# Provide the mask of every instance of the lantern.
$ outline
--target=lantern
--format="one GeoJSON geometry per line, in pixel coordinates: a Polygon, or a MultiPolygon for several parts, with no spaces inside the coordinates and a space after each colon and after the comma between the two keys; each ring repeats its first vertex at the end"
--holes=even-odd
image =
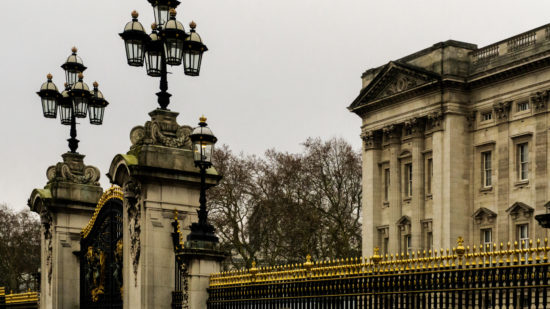
{"type": "Polygon", "coordinates": [[[43,112],[44,117],[49,118],[56,118],[57,112],[57,102],[60,96],[58,89],[52,81],[52,75],[48,73],[46,82],[41,85],[40,91],[36,93],[41,97],[43,112]]]}
{"type": "Polygon", "coordinates": [[[214,144],[216,143],[217,139],[209,128],[206,123],[206,119],[204,116],[200,118],[199,126],[194,129],[190,136],[193,145],[194,159],[196,165],[210,166],[212,161],[212,156],[214,148],[214,144]]]}
{"type": "Polygon", "coordinates": [[[86,69],[81,58],[76,54],[78,48],[74,47],[72,49],[72,54],[68,57],[66,61],[61,67],[65,70],[66,76],[66,82],[70,87],[76,83],[78,78],[78,74],[83,73],[86,69]]]}
{"type": "Polygon", "coordinates": [[[202,43],[202,39],[195,30],[196,26],[196,22],[190,22],[190,35],[185,39],[183,52],[184,54],[184,71],[186,75],[193,76],[198,76],[200,72],[201,62],[203,53],[208,50],[206,46],[202,43]]]}
{"type": "Polygon", "coordinates": [[[123,32],[119,34],[125,41],[127,62],[131,66],[143,66],[143,63],[145,51],[145,46],[148,40],[149,40],[149,36],[146,34],[142,25],[137,18],[139,16],[138,12],[134,10],[132,13],[132,21],[127,23],[125,27],[123,32]]]}
{"type": "Polygon", "coordinates": [[[78,118],[85,118],[87,114],[87,107],[89,100],[90,96],[90,92],[89,88],[87,84],[83,82],[83,76],[80,72],[78,83],[74,84],[69,92],[69,96],[71,97],[73,105],[74,111],[74,116],[78,118]]]}
{"type": "Polygon", "coordinates": [[[94,81],[93,85],[94,89],[90,91],[91,95],[90,101],[88,105],[90,123],[96,125],[101,125],[103,121],[105,107],[109,104],[105,99],[101,91],[98,90],[98,83],[94,81]]]}
{"type": "Polygon", "coordinates": [[[176,11],[172,8],[170,11],[170,18],[160,33],[164,39],[164,47],[166,59],[166,63],[170,65],[180,65],[182,61],[183,49],[185,39],[187,34],[185,33],[183,25],[175,19],[176,15],[176,11]]]}

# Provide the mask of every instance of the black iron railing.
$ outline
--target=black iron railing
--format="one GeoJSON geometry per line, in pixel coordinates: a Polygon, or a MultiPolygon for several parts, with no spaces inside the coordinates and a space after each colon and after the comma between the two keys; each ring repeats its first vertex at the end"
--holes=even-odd
{"type": "Polygon", "coordinates": [[[211,277],[208,308],[485,308],[546,308],[550,306],[548,291],[550,286],[548,253],[550,248],[546,239],[543,244],[530,242],[519,245],[477,247],[463,247],[462,242],[451,250],[381,257],[377,253],[369,259],[351,259],[314,263],[309,260],[304,264],[245,270],[216,274],[211,277]]]}

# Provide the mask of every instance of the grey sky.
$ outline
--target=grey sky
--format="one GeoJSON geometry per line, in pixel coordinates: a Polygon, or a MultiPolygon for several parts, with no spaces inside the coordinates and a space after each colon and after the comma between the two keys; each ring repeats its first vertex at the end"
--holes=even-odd
{"type": "MultiPolygon", "coordinates": [[[[198,23],[197,31],[208,47],[200,78],[185,77],[182,67],[173,67],[169,76],[169,91],[173,96],[169,109],[180,112],[179,123],[195,125],[203,113],[221,144],[228,144],[234,151],[260,155],[269,148],[292,152],[301,151],[300,143],[310,136],[328,137],[341,136],[360,149],[359,118],[345,110],[360,90],[360,74],[366,70],[448,39],[461,40],[483,46],[550,22],[550,1],[464,1],[270,0],[183,0],[178,9],[178,19],[187,26],[192,19],[198,23]]],[[[104,126],[93,126],[84,118],[78,128],[79,152],[86,155],[85,164],[97,166],[105,175],[114,154],[127,152],[130,143],[128,135],[133,126],[142,124],[149,119],[147,113],[157,107],[158,78],[147,77],[143,68],[127,67],[122,40],[118,37],[134,8],[140,12],[139,19],[147,29],[153,20],[152,9],[146,0],[37,0],[33,1],[4,1],[0,16],[3,32],[1,76],[0,130],[2,139],[0,161],[0,202],[21,210],[33,188],[42,188],[46,183],[45,169],[61,160],[60,155],[68,150],[69,127],[60,125],[59,119],[43,119],[39,98],[36,93],[50,71],[58,88],[64,84],[64,73],[60,67],[75,44],[86,66],[85,81],[90,85],[96,79],[110,104],[106,111],[104,126]]],[[[102,175],[101,183],[106,189],[109,180],[102,175]]]]}

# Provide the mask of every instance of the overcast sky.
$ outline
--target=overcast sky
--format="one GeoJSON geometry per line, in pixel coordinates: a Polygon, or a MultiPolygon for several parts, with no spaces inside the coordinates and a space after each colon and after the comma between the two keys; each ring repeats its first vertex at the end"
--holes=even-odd
{"type": "MultiPolygon", "coordinates": [[[[456,1],[286,0],[183,0],[178,9],[178,19],[187,26],[192,19],[198,24],[197,31],[209,49],[204,58],[200,77],[185,77],[182,67],[169,68],[169,92],[173,95],[170,109],[179,112],[178,122],[195,126],[200,116],[205,115],[220,144],[227,144],[236,152],[261,155],[266,149],[275,148],[280,151],[299,152],[306,137],[342,137],[360,149],[360,119],[345,109],[360,91],[362,72],[443,41],[453,39],[476,44],[481,47],[550,22],[550,1],[486,1],[456,1]]],[[[103,126],[91,126],[88,119],[81,119],[78,126],[79,152],[86,155],[85,163],[99,167],[102,173],[101,183],[106,189],[109,185],[105,174],[114,155],[129,150],[129,131],[136,125],[143,125],[149,118],[147,113],[157,107],[158,78],[147,77],[144,68],[129,67],[126,63],[123,41],[118,37],[134,8],[140,13],[139,20],[148,30],[153,18],[152,9],[146,0],[37,0],[33,1],[3,1],[0,16],[3,33],[0,51],[1,70],[0,129],[0,202],[22,210],[33,188],[41,188],[47,183],[46,168],[62,160],[60,155],[68,150],[69,127],[61,125],[58,119],[43,119],[39,98],[35,93],[50,71],[58,88],[64,84],[64,72],[60,67],[75,45],[87,68],[84,79],[90,86],[95,79],[109,102],[103,126]]]]}

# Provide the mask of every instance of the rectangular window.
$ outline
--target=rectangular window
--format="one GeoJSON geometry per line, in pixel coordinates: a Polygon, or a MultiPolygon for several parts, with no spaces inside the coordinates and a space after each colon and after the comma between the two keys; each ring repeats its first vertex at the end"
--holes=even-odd
{"type": "Polygon", "coordinates": [[[433,170],[433,165],[432,158],[429,158],[427,161],[427,179],[426,190],[427,194],[431,194],[432,192],[432,188],[433,170]]]}
{"type": "Polygon", "coordinates": [[[384,255],[388,254],[389,243],[389,239],[390,238],[386,237],[384,238],[383,239],[383,248],[382,252],[384,255]]]}
{"type": "Polygon", "coordinates": [[[521,224],[516,226],[517,234],[517,240],[521,248],[522,248],[522,242],[524,241],[526,246],[528,245],[529,237],[528,228],[528,224],[521,224]]]}
{"type": "Polygon", "coordinates": [[[518,112],[525,111],[529,109],[529,102],[527,101],[523,102],[519,102],[517,105],[517,110],[518,112]]]}
{"type": "Polygon", "coordinates": [[[426,249],[428,250],[432,250],[433,248],[433,236],[432,232],[427,232],[427,244],[426,249]]]}
{"type": "Polygon", "coordinates": [[[492,229],[488,228],[490,229],[482,229],[481,232],[481,242],[484,246],[485,248],[487,245],[491,246],[492,244],[492,229]]]}
{"type": "Polygon", "coordinates": [[[487,121],[492,119],[492,112],[485,112],[487,113],[483,113],[482,116],[482,121],[487,121]]]}
{"type": "Polygon", "coordinates": [[[412,252],[411,235],[405,235],[404,238],[404,243],[406,252],[410,253],[412,252]]]}
{"type": "Polygon", "coordinates": [[[482,160],[483,180],[483,186],[486,187],[491,187],[492,185],[492,172],[491,155],[492,155],[491,151],[487,151],[482,153],[482,160]]]}
{"type": "Polygon", "coordinates": [[[519,180],[527,180],[528,178],[528,143],[517,144],[517,152],[518,172],[518,176],[519,180]]]}
{"type": "Polygon", "coordinates": [[[412,164],[410,163],[406,164],[405,165],[405,185],[404,183],[405,189],[405,196],[407,197],[411,197],[412,195],[412,164]]]}
{"type": "Polygon", "coordinates": [[[391,169],[388,168],[384,169],[384,201],[388,201],[389,196],[390,180],[390,170],[391,169]]]}

